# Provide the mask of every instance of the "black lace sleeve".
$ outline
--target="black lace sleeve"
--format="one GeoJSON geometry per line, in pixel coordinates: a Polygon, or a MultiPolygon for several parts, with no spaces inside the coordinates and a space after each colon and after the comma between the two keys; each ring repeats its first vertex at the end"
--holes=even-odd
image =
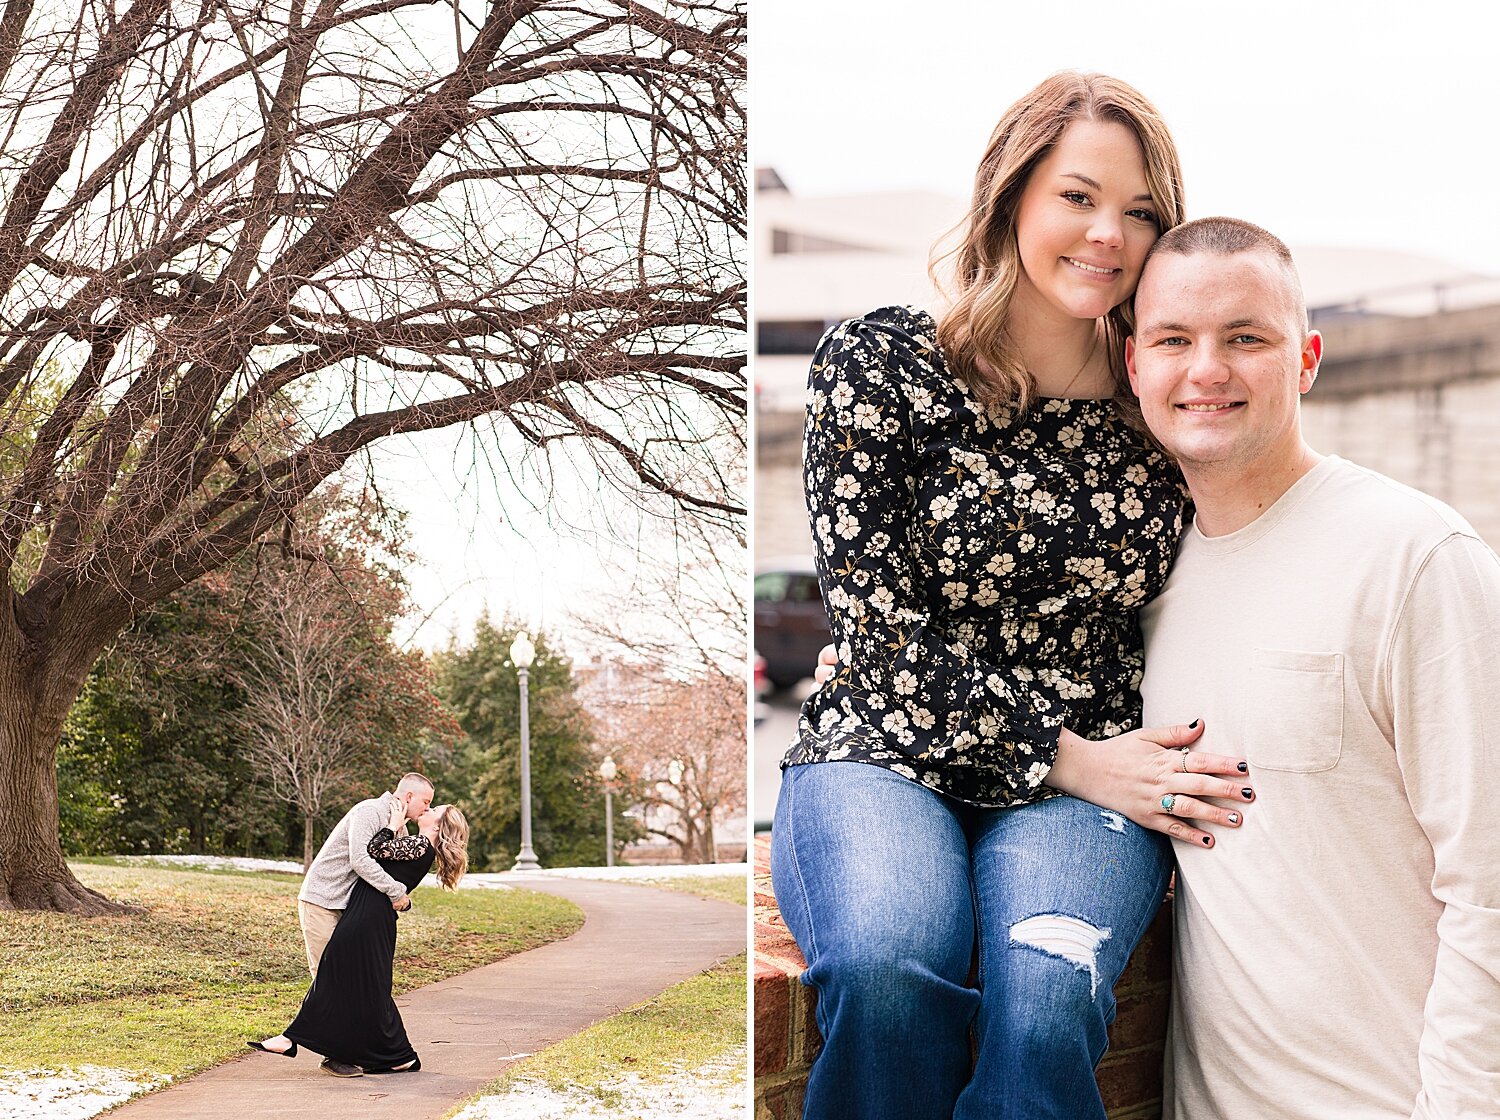
{"type": "Polygon", "coordinates": [[[426,851],[429,842],[421,835],[396,837],[390,828],[380,828],[371,839],[367,850],[371,858],[389,860],[408,860],[420,858],[426,851]]]}

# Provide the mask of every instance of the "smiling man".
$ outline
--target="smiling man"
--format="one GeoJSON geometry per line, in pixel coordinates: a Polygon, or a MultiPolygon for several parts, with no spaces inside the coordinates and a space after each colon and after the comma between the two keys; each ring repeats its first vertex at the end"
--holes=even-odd
{"type": "Polygon", "coordinates": [[[1176,227],[1155,243],[1136,294],[1136,336],[1126,345],[1131,381],[1151,430],[1180,463],[1197,508],[1165,590],[1146,610],[1145,726],[1205,719],[1201,751],[1249,759],[1257,810],[1210,850],[1177,842],[1176,964],[1165,1117],[1181,1120],[1381,1120],[1500,1116],[1500,676],[1493,649],[1500,632],[1500,561],[1458,514],[1436,500],[1333,456],[1319,456],[1302,438],[1298,408],[1317,375],[1323,340],[1307,327],[1297,273],[1285,245],[1257,226],[1213,217],[1176,227]]]}

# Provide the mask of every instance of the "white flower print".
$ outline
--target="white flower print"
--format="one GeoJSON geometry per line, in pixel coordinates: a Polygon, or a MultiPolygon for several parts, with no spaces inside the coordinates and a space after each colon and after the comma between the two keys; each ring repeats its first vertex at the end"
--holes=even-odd
{"type": "Polygon", "coordinates": [[[946,520],[958,511],[958,499],[947,495],[943,495],[933,499],[929,504],[929,512],[936,521],[946,520]]]}
{"type": "Polygon", "coordinates": [[[844,474],[836,481],[833,488],[835,496],[844,499],[852,499],[860,493],[861,487],[859,481],[851,474],[844,474]]]}
{"type": "Polygon", "coordinates": [[[839,382],[829,394],[829,399],[836,408],[846,409],[854,402],[855,394],[853,387],[844,382],[839,382]]]}
{"type": "Polygon", "coordinates": [[[1120,506],[1120,512],[1128,519],[1139,519],[1144,513],[1144,506],[1137,495],[1128,491],[1120,506]]]}
{"type": "Polygon", "coordinates": [[[898,695],[907,696],[915,693],[918,686],[918,678],[909,670],[901,670],[893,679],[893,688],[898,695]]]}
{"type": "Polygon", "coordinates": [[[1101,581],[1105,576],[1106,572],[1104,559],[1097,557],[1073,557],[1068,559],[1066,566],[1068,570],[1090,581],[1101,581]]]}
{"type": "Polygon", "coordinates": [[[855,405],[853,412],[853,422],[855,427],[865,429],[875,429],[879,427],[881,422],[881,412],[874,406],[864,401],[855,405]]]}
{"type": "Polygon", "coordinates": [[[1015,570],[1016,565],[1015,558],[1007,553],[1001,553],[994,556],[986,565],[985,570],[992,575],[1003,576],[1012,574],[1015,570]]]}
{"type": "Polygon", "coordinates": [[[907,727],[909,722],[907,717],[903,711],[895,710],[886,715],[882,721],[882,729],[888,732],[897,732],[907,727]]]}

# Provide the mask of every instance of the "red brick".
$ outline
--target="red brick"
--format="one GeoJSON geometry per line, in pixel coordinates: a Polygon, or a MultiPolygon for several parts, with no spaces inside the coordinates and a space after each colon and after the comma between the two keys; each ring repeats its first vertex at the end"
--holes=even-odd
{"type": "Polygon", "coordinates": [[[1163,984],[1140,988],[1123,995],[1116,989],[1117,1016],[1109,1031],[1109,1043],[1111,1050],[1127,1050],[1149,1046],[1161,1053],[1166,1035],[1170,998],[1170,987],[1163,984]]]}
{"type": "Polygon", "coordinates": [[[1155,1050],[1142,1050],[1117,1056],[1112,1061],[1107,1057],[1096,1073],[1096,1079],[1109,1116],[1113,1116],[1160,1101],[1162,1089],[1161,1053],[1155,1050]]]}
{"type": "Polygon", "coordinates": [[[805,1087],[804,1082],[795,1082],[770,1088],[763,1093],[757,1092],[758,1103],[757,1120],[764,1116],[774,1120],[797,1120],[801,1117],[805,1087]]]}
{"type": "Polygon", "coordinates": [[[780,969],[756,959],[754,978],[754,1072],[757,1077],[784,1071],[787,1066],[791,1043],[791,986],[794,982],[780,969]]]}

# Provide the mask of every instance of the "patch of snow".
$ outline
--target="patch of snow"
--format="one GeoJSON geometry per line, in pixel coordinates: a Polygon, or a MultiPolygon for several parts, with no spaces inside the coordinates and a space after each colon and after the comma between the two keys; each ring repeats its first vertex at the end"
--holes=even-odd
{"type": "Polygon", "coordinates": [[[300,875],[304,872],[301,861],[243,857],[228,857],[205,855],[147,855],[120,857],[127,862],[137,864],[174,866],[218,870],[231,870],[255,872],[285,872],[300,875]]]}
{"type": "MultiPolygon", "coordinates": [[[[548,868],[526,872],[470,873],[461,882],[460,887],[491,889],[509,889],[509,885],[533,878],[573,878],[650,883],[667,879],[748,876],[748,864],[742,862],[693,865],[652,864],[609,867],[576,867],[548,868]]],[[[285,872],[301,875],[302,867],[299,861],[201,855],[147,855],[121,857],[125,862],[137,864],[232,870],[251,872],[285,872]]],[[[437,886],[437,880],[431,874],[422,881],[424,886],[437,886]]]]}
{"type": "Polygon", "coordinates": [[[693,865],[654,864],[607,867],[582,867],[548,868],[530,872],[502,872],[509,879],[519,880],[529,876],[651,882],[666,879],[748,876],[748,864],[742,862],[693,865]]]}
{"type": "Polygon", "coordinates": [[[0,1120],[85,1120],[139,1093],[170,1081],[170,1077],[94,1066],[84,1066],[64,1071],[34,1070],[0,1070],[0,1120]]]}
{"type": "Polygon", "coordinates": [[[744,1057],[742,1052],[738,1057],[652,1079],[634,1075],[602,1082],[594,1093],[580,1088],[561,1093],[535,1081],[519,1081],[504,1093],[482,1097],[454,1116],[453,1120],[741,1120],[748,1115],[744,1057]]]}

